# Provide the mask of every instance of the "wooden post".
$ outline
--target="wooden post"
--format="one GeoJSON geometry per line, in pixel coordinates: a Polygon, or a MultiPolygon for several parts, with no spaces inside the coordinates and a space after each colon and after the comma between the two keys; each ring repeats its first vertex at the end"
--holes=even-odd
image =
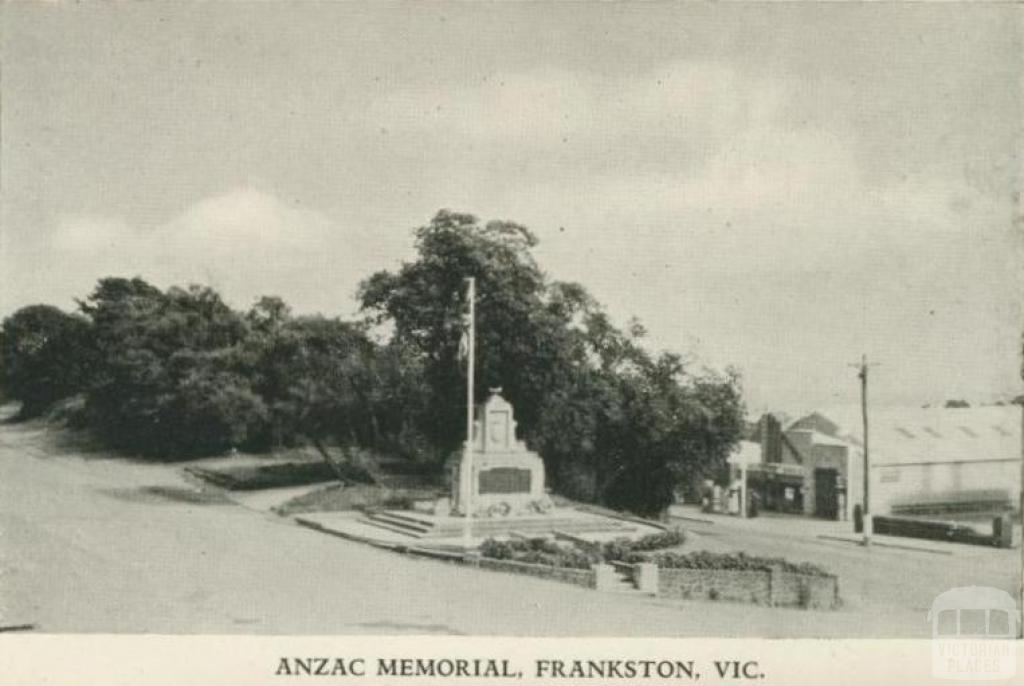
{"type": "Polygon", "coordinates": [[[474,485],[473,462],[474,381],[475,367],[475,277],[468,277],[469,321],[468,326],[467,365],[466,437],[464,459],[467,463],[463,471],[469,482],[463,491],[465,498],[464,542],[465,547],[471,547],[473,510],[472,505],[474,485]]]}
{"type": "Polygon", "coordinates": [[[748,515],[747,496],[748,498],[747,475],[747,470],[746,457],[743,455],[741,462],[740,508],[740,515],[744,520],[748,515]]]}
{"type": "Polygon", "coordinates": [[[867,400],[867,391],[868,369],[867,358],[865,354],[862,358],[859,376],[861,383],[861,403],[863,427],[863,528],[864,537],[863,544],[869,547],[872,530],[872,524],[869,507],[870,469],[867,400]]]}

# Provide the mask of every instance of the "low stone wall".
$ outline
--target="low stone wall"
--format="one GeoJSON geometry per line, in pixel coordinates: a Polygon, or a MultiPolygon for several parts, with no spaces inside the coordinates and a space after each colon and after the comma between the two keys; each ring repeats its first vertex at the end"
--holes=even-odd
{"type": "Polygon", "coordinates": [[[771,604],[771,586],[769,573],[758,571],[658,568],[658,595],[662,597],[674,598],[727,600],[763,604],[771,604]]]}
{"type": "Polygon", "coordinates": [[[467,561],[483,569],[520,574],[548,579],[564,583],[568,583],[587,588],[596,588],[596,572],[592,569],[580,569],[556,567],[545,565],[523,563],[510,560],[499,560],[491,558],[479,557],[467,561]]]}
{"type": "MultiPolygon", "coordinates": [[[[630,565],[615,562],[614,566],[639,588],[661,597],[703,600],[717,600],[792,607],[831,609],[839,606],[838,581],[835,576],[816,576],[778,570],[762,571],[669,568],[658,568],[654,564],[630,565]]],[[[482,557],[467,557],[466,562],[484,569],[532,576],[592,589],[603,590],[614,578],[613,565],[596,565],[590,569],[563,568],[482,557]],[[606,577],[603,582],[598,575],[606,577]]]]}
{"type": "Polygon", "coordinates": [[[818,576],[773,570],[771,574],[771,598],[774,605],[830,609],[838,606],[839,602],[837,577],[831,576],[818,576]]]}
{"type": "Polygon", "coordinates": [[[787,572],[779,570],[764,571],[658,568],[657,594],[662,597],[675,598],[724,600],[768,605],[831,609],[838,606],[839,601],[837,577],[831,576],[817,576],[787,572]]]}

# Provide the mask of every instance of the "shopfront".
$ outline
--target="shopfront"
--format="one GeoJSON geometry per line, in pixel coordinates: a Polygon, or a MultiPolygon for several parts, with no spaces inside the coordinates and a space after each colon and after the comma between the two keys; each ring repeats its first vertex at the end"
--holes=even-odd
{"type": "Polygon", "coordinates": [[[774,512],[800,514],[804,514],[804,471],[801,465],[782,463],[762,463],[748,467],[747,480],[752,497],[756,499],[761,510],[774,512]]]}

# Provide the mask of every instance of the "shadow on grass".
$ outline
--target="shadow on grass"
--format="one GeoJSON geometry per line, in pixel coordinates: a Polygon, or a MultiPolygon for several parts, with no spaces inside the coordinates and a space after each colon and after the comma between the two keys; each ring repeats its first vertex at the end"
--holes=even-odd
{"type": "Polygon", "coordinates": [[[110,497],[129,502],[158,504],[179,503],[202,505],[225,505],[232,504],[231,500],[222,493],[213,491],[197,490],[180,487],[156,486],[148,486],[137,488],[126,488],[98,489],[102,493],[110,497]]]}

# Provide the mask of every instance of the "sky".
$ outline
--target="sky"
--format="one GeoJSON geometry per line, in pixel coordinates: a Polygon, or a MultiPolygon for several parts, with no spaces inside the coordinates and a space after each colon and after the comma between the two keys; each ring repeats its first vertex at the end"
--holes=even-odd
{"type": "Polygon", "coordinates": [[[981,402],[1020,394],[1024,239],[1021,205],[1022,9],[1012,4],[437,4],[301,3],[3,4],[0,62],[0,316],[39,301],[70,309],[105,275],[141,276],[161,287],[192,282],[211,285],[242,310],[264,294],[279,294],[298,312],[351,316],[360,279],[413,258],[412,230],[444,208],[523,223],[538,235],[537,259],[549,278],[583,283],[621,325],[634,315],[649,329],[649,346],[683,353],[696,367],[740,370],[750,411],[844,404],[860,397],[854,362],[869,356],[872,403],[917,405],[955,397],[981,402]]]}

